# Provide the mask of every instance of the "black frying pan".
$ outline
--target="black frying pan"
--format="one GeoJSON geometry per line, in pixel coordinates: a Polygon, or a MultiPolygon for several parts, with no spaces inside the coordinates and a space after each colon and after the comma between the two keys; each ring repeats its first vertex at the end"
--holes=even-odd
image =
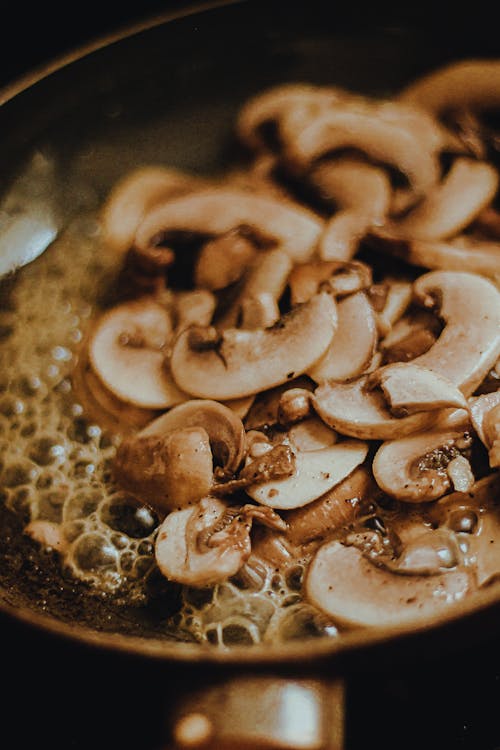
{"type": "MultiPolygon", "coordinates": [[[[388,94],[422,72],[457,58],[499,55],[495,29],[472,18],[462,24],[456,16],[443,22],[416,12],[362,16],[357,8],[339,10],[328,3],[217,3],[212,8],[149,24],[100,43],[90,55],[76,53],[64,61],[6,88],[1,96],[0,121],[3,135],[0,145],[0,163],[6,192],[33,151],[41,146],[55,156],[59,189],[54,192],[58,211],[63,217],[72,213],[67,189],[84,177],[101,200],[117,178],[141,162],[158,162],[201,173],[216,171],[233,154],[232,125],[236,111],[249,95],[278,82],[300,80],[335,84],[372,94],[388,94]]],[[[277,747],[342,747],[343,678],[353,674],[364,677],[394,661],[415,662],[416,657],[462,648],[494,633],[500,607],[495,592],[487,592],[470,607],[415,629],[354,632],[338,640],[321,639],[272,647],[239,647],[223,652],[165,637],[160,621],[174,604],[167,601],[159,611],[123,610],[85,595],[79,587],[60,577],[57,565],[39,561],[36,549],[23,538],[16,520],[0,509],[2,529],[0,552],[0,608],[3,615],[76,646],[93,647],[110,652],[148,659],[165,670],[168,711],[165,737],[170,737],[182,717],[197,711],[208,717],[220,748],[230,722],[239,738],[238,746],[257,747],[257,740],[281,742],[277,747]],[[290,736],[292,721],[280,722],[279,716],[298,704],[304,718],[290,736]],[[257,738],[255,725],[263,729],[257,738]]],[[[207,726],[202,722],[191,726],[194,737],[207,726]]]]}

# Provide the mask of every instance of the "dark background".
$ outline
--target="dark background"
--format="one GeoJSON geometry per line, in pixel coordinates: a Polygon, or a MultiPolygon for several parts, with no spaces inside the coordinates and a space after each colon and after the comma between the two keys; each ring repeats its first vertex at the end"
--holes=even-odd
{"type": "MultiPolygon", "coordinates": [[[[172,668],[118,655],[95,651],[38,633],[5,619],[0,619],[0,672],[3,688],[0,746],[7,748],[42,748],[142,750],[160,750],[162,728],[162,685],[180,679],[172,668]]],[[[480,644],[464,643],[461,651],[421,660],[412,665],[371,673],[352,683],[348,698],[348,750],[363,748],[449,750],[497,750],[500,746],[500,637],[480,644]]],[[[76,47],[128,25],[186,5],[190,3],[143,0],[132,7],[103,2],[99,8],[82,2],[62,4],[40,2],[32,6],[10,4],[2,9],[0,40],[0,87],[76,47]]],[[[444,40],[465,25],[460,13],[467,13],[467,25],[472,35],[482,24],[493,23],[488,3],[476,3],[461,12],[457,5],[441,4],[432,8],[422,3],[394,10],[376,2],[367,7],[354,3],[343,13],[362,14],[363,21],[396,23],[399,16],[423,25],[439,25],[444,40]]]]}

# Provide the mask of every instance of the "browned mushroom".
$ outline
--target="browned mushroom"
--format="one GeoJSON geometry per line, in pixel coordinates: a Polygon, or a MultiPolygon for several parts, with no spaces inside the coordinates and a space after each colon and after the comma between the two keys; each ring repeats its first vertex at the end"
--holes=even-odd
{"type": "Polygon", "coordinates": [[[170,580],[194,587],[204,587],[213,585],[226,579],[237,573],[251,553],[250,530],[254,519],[280,531],[287,527],[278,515],[268,508],[246,505],[241,507],[231,506],[218,498],[206,497],[193,507],[170,513],[159,528],[155,550],[156,559],[161,572],[170,580]]]}

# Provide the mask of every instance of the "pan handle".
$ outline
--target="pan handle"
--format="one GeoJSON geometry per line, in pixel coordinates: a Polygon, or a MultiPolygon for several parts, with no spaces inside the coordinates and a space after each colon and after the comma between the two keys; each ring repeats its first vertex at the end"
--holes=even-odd
{"type": "Polygon", "coordinates": [[[253,674],[230,678],[183,698],[175,708],[170,727],[170,743],[162,750],[173,748],[180,750],[265,750],[341,750],[344,746],[344,683],[340,678],[322,679],[309,679],[253,674]]]}

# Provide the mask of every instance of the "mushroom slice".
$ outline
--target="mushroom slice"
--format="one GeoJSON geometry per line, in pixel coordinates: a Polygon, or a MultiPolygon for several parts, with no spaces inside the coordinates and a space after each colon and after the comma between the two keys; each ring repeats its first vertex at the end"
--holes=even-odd
{"type": "Polygon", "coordinates": [[[150,423],[140,434],[144,437],[166,435],[176,430],[194,427],[204,429],[208,435],[212,452],[216,460],[222,467],[223,472],[231,474],[237,471],[243,459],[245,450],[245,431],[241,420],[232,409],[216,401],[208,400],[190,400],[173,408],[150,423]]]}
{"type": "Polygon", "coordinates": [[[372,219],[356,210],[343,210],[336,213],[327,223],[319,241],[318,248],[319,257],[325,261],[339,260],[348,261],[356,255],[361,241],[369,232],[374,223],[372,219]]]}
{"type": "Polygon", "coordinates": [[[388,408],[382,392],[370,389],[367,375],[348,383],[336,383],[329,381],[317,387],[311,400],[312,405],[323,421],[341,434],[364,439],[386,440],[411,434],[429,426],[435,419],[433,412],[421,412],[399,418],[394,417],[388,408]]]}
{"type": "Polygon", "coordinates": [[[280,517],[268,509],[247,505],[240,508],[231,506],[216,498],[206,497],[193,507],[175,511],[167,516],[159,528],[155,549],[156,560],[160,570],[168,579],[182,584],[200,588],[214,585],[236,574],[251,553],[250,532],[253,518],[282,531],[287,527],[280,517]]]}
{"type": "Polygon", "coordinates": [[[300,546],[316,540],[327,538],[340,529],[352,523],[360,513],[362,507],[376,496],[378,489],[365,466],[358,466],[351,474],[330,490],[314,501],[303,507],[286,513],[287,530],[286,537],[293,545],[300,546]]]}
{"type": "Polygon", "coordinates": [[[245,420],[245,426],[247,430],[255,430],[280,424],[286,427],[310,414],[310,405],[309,398],[313,388],[313,383],[306,377],[300,377],[291,381],[258,394],[245,420]],[[287,396],[288,392],[292,392],[292,396],[287,396]],[[295,396],[299,397],[295,401],[295,396]]]}
{"type": "Polygon", "coordinates": [[[237,298],[217,321],[217,326],[222,329],[236,327],[241,317],[241,327],[251,329],[258,327],[270,327],[280,318],[279,301],[286,288],[289,275],[293,265],[289,256],[285,251],[278,248],[259,255],[255,262],[247,271],[237,298]]]}
{"type": "Polygon", "coordinates": [[[338,297],[342,297],[367,288],[372,284],[372,276],[371,269],[364,263],[357,261],[348,262],[336,260],[317,261],[296,265],[291,272],[288,279],[291,297],[291,304],[296,305],[307,301],[315,294],[323,288],[338,297]]]}
{"type": "Polygon", "coordinates": [[[461,271],[479,274],[493,278],[497,277],[500,264],[500,248],[498,242],[478,239],[471,235],[461,235],[447,241],[406,239],[398,238],[384,230],[379,230],[371,234],[369,240],[372,245],[406,261],[413,265],[428,269],[440,269],[450,271],[461,271]]]}
{"type": "Polygon", "coordinates": [[[380,446],[373,460],[372,468],[374,477],[379,487],[389,495],[403,502],[419,503],[433,501],[444,495],[449,489],[451,484],[447,469],[448,465],[452,459],[460,455],[460,451],[470,448],[472,441],[469,433],[465,430],[428,430],[428,431],[389,441],[380,446]]]}
{"type": "Polygon", "coordinates": [[[377,322],[373,308],[364,292],[358,292],[338,302],[337,306],[338,320],[338,326],[331,343],[326,353],[314,367],[308,370],[308,375],[319,384],[329,380],[341,381],[358,376],[370,365],[377,346],[377,322]]]}
{"type": "Polygon", "coordinates": [[[194,327],[180,334],[173,346],[170,363],[171,371],[176,382],[194,396],[212,399],[232,399],[254,394],[285,382],[304,372],[320,359],[332,340],[337,321],[335,302],[329,294],[321,293],[302,305],[295,307],[271,328],[252,331],[229,329],[219,333],[215,329],[194,327]]]}
{"type": "Polygon", "coordinates": [[[445,377],[460,388],[465,395],[470,395],[482,381],[496,361],[500,353],[500,293],[493,283],[477,275],[464,272],[442,271],[433,271],[419,277],[414,284],[414,294],[417,301],[423,306],[437,311],[446,326],[434,345],[424,354],[416,358],[413,363],[419,365],[445,377]]]}
{"type": "Polygon", "coordinates": [[[387,231],[394,232],[395,236],[423,240],[434,240],[449,237],[458,233],[468,226],[484,207],[490,203],[497,191],[499,179],[496,169],[488,163],[475,161],[467,158],[457,158],[443,181],[431,189],[423,200],[404,218],[387,227],[387,231]]]}
{"type": "Polygon", "coordinates": [[[208,433],[202,428],[198,426],[181,428],[165,434],[153,432],[148,432],[148,428],[133,436],[125,439],[118,447],[114,463],[114,475],[119,484],[125,489],[131,492],[143,502],[163,511],[184,507],[198,501],[208,493],[213,482],[213,462],[208,433]]]}
{"type": "Polygon", "coordinates": [[[102,382],[115,396],[128,403],[149,409],[163,409],[186,400],[186,396],[171,378],[164,362],[164,349],[169,342],[172,334],[172,326],[169,314],[161,305],[148,297],[134,301],[123,303],[105,312],[98,320],[91,335],[88,348],[88,355],[92,367],[102,382]]]}
{"type": "Polygon", "coordinates": [[[322,421],[318,417],[314,416],[305,419],[291,426],[288,431],[288,437],[291,444],[299,451],[314,451],[329,447],[333,445],[337,442],[337,434],[322,421]]]}
{"type": "Polygon", "coordinates": [[[491,411],[500,405],[500,390],[475,397],[471,397],[468,401],[469,405],[472,424],[485,448],[490,448],[492,443],[492,436],[488,432],[488,417],[491,411]]]}
{"type": "Polygon", "coordinates": [[[173,305],[176,322],[175,330],[176,334],[192,325],[210,326],[216,307],[216,298],[210,291],[202,289],[188,290],[190,291],[179,292],[175,295],[173,305]]]}
{"type": "Polygon", "coordinates": [[[127,433],[144,427],[158,415],[158,411],[132,405],[118,398],[109,391],[94,372],[88,360],[88,351],[82,350],[78,357],[78,362],[71,375],[72,387],[75,398],[81,406],[87,419],[93,420],[102,428],[107,429],[116,434],[127,433]]]}
{"type": "Polygon", "coordinates": [[[346,157],[336,159],[332,161],[324,161],[315,166],[309,178],[318,191],[322,199],[333,202],[338,209],[352,211],[371,219],[375,223],[383,221],[390,205],[391,195],[391,187],[389,178],[384,170],[360,159],[346,157]]]}
{"type": "Polygon", "coordinates": [[[499,107],[500,103],[499,83],[500,79],[500,60],[475,59],[452,63],[436,70],[418,79],[403,90],[399,96],[400,101],[417,106],[435,114],[441,114],[449,110],[465,109],[480,110],[499,107]]]}
{"type": "Polygon", "coordinates": [[[423,621],[444,613],[454,604],[462,600],[473,588],[470,575],[465,571],[455,570],[432,576],[400,575],[375,566],[355,547],[347,547],[336,540],[320,547],[309,567],[305,583],[305,594],[308,601],[340,623],[349,626],[396,627],[414,622],[423,621]]]}
{"type": "Polygon", "coordinates": [[[440,171],[435,151],[428,148],[422,148],[422,142],[411,128],[403,127],[400,122],[383,117],[383,105],[351,109],[332,109],[320,114],[291,141],[287,143],[287,157],[302,170],[321,157],[340,149],[352,148],[360,151],[375,161],[395,167],[406,176],[418,194],[424,193],[438,181],[440,171]]]}
{"type": "Polygon", "coordinates": [[[214,187],[191,193],[184,197],[173,199],[151,210],[139,225],[135,238],[135,246],[141,249],[156,245],[159,239],[172,232],[184,231],[212,236],[223,235],[238,227],[247,226],[261,240],[281,248],[296,262],[304,262],[312,256],[323,227],[322,221],[312,212],[297,205],[291,206],[269,196],[260,195],[241,189],[222,187],[214,187]]]}
{"type": "Polygon", "coordinates": [[[239,138],[251,148],[258,150],[267,145],[263,131],[266,126],[278,124],[284,112],[290,110],[304,112],[311,116],[319,109],[335,103],[348,94],[347,92],[330,87],[326,88],[308,84],[287,83],[273,87],[249,99],[239,111],[236,127],[239,138]]]}
{"type": "Polygon", "coordinates": [[[103,209],[102,218],[104,241],[118,253],[125,253],[132,245],[137,228],[144,216],[152,207],[165,200],[188,192],[202,184],[200,179],[177,170],[153,166],[137,168],[116,183],[108,197],[103,209]]]}
{"type": "Polygon", "coordinates": [[[282,510],[302,507],[315,500],[340,482],[365,460],[368,450],[368,445],[360,441],[348,440],[323,449],[308,451],[295,450],[295,471],[289,478],[253,485],[246,488],[246,492],[256,501],[269,507],[282,510]]]}
{"type": "MultiPolygon", "coordinates": [[[[412,295],[412,286],[410,282],[396,279],[388,279],[382,285],[386,290],[383,303],[379,309],[375,306],[376,312],[377,327],[381,336],[387,336],[392,329],[394,325],[404,314],[411,303],[412,295]]],[[[369,300],[373,302],[371,290],[369,288],[368,292],[369,300]]]]}
{"type": "Polygon", "coordinates": [[[255,258],[257,252],[257,248],[250,238],[245,237],[240,228],[236,228],[209,241],[202,247],[195,262],[194,277],[196,286],[215,291],[223,289],[240,279],[255,258]]]}
{"type": "Polygon", "coordinates": [[[414,363],[393,363],[378,369],[369,376],[368,385],[381,388],[387,401],[390,410],[394,416],[399,417],[422,411],[454,407],[467,409],[467,401],[462,393],[453,383],[443,376],[414,363]]]}

